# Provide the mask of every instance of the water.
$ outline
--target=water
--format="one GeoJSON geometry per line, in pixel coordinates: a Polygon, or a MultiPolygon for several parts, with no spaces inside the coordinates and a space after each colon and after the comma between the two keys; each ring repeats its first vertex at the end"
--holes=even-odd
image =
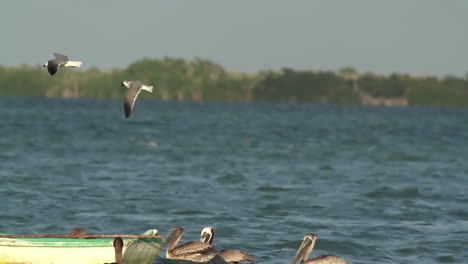
{"type": "MultiPolygon", "coordinates": [[[[216,229],[214,244],[219,248],[240,249],[255,255],[259,263],[289,264],[304,235],[315,232],[319,236],[313,256],[328,254],[341,256],[351,263],[468,263],[468,165],[468,109],[414,108],[393,108],[358,106],[312,105],[180,103],[139,101],[130,119],[123,118],[123,102],[111,100],[79,100],[0,98],[0,175],[2,182],[0,190],[0,231],[17,234],[66,234],[75,226],[85,227],[89,233],[123,233],[138,234],[150,228],[156,228],[165,236],[174,225],[183,226],[186,231],[182,241],[198,240],[201,228],[213,225],[216,229]]],[[[162,251],[156,262],[165,262],[162,251]]]]}

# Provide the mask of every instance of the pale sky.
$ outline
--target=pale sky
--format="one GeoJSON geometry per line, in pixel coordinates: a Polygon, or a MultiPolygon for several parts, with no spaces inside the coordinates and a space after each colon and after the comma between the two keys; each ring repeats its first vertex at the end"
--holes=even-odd
{"type": "Polygon", "coordinates": [[[161,58],[165,56],[189,59],[196,57],[211,60],[232,71],[252,72],[288,67],[300,70],[337,70],[346,66],[352,66],[360,72],[428,74],[464,76],[468,69],[468,0],[325,0],[320,1],[308,0],[185,0],[149,1],[131,0],[27,0],[1,1],[0,8],[0,66],[16,66],[24,63],[38,65],[53,57],[52,52],[59,52],[69,56],[73,60],[82,60],[85,67],[95,66],[104,69],[116,67],[123,68],[134,61],[144,58],[161,58]]]}

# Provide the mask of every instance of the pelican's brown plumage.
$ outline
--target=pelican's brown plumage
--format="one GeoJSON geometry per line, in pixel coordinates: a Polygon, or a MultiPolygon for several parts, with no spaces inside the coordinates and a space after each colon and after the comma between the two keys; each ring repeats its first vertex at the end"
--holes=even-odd
{"type": "Polygon", "coordinates": [[[116,239],[115,237],[113,244],[115,252],[115,263],[118,264],[123,264],[123,258],[122,254],[123,250],[123,246],[124,244],[122,238],[118,237],[116,239]]]}
{"type": "Polygon", "coordinates": [[[75,228],[74,228],[70,231],[69,235],[79,236],[83,236],[87,234],[86,233],[85,229],[77,227],[75,228]]]}
{"type": "MultiPolygon", "coordinates": [[[[248,261],[252,262],[255,258],[251,255],[242,251],[238,250],[229,249],[225,249],[216,254],[216,256],[221,258],[226,262],[237,262],[248,261]]],[[[202,242],[207,243],[211,245],[214,239],[214,228],[212,227],[206,227],[202,229],[200,238],[200,242],[202,242]]]]}
{"type": "Polygon", "coordinates": [[[166,245],[168,245],[166,252],[166,258],[171,259],[179,259],[192,261],[197,262],[206,262],[212,259],[217,256],[214,254],[208,254],[218,251],[208,243],[196,241],[190,242],[177,246],[184,233],[184,229],[180,227],[174,227],[171,232],[166,238],[166,245]]]}
{"type": "Polygon", "coordinates": [[[318,235],[312,234],[305,235],[303,240],[291,263],[291,264],[295,264],[300,257],[302,257],[300,264],[349,264],[345,260],[339,257],[333,256],[322,256],[312,259],[308,259],[308,258],[314,247],[318,235]]]}

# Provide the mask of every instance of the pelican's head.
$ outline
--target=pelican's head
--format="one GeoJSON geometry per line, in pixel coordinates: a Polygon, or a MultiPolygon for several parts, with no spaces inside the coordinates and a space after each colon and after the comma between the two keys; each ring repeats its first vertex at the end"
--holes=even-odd
{"type": "Polygon", "coordinates": [[[113,242],[113,246],[116,247],[123,247],[123,241],[121,237],[116,237],[113,242]]]}
{"type": "Polygon", "coordinates": [[[200,242],[202,242],[212,244],[212,242],[214,238],[214,228],[212,227],[206,227],[202,229],[200,237],[200,242]]]}
{"type": "Polygon", "coordinates": [[[69,235],[82,236],[84,236],[86,233],[85,229],[77,227],[75,228],[74,228],[70,231],[69,235]]]}
{"type": "Polygon", "coordinates": [[[173,228],[172,229],[170,234],[166,236],[165,242],[165,246],[166,245],[173,243],[173,242],[178,243],[178,242],[181,238],[183,234],[184,230],[182,227],[179,227],[177,226],[173,228]]]}
{"type": "Polygon", "coordinates": [[[295,255],[291,263],[292,264],[296,263],[298,259],[302,256],[303,261],[307,260],[309,255],[314,247],[316,239],[317,239],[317,235],[313,234],[306,234],[304,237],[303,241],[300,246],[295,255]]]}
{"type": "Polygon", "coordinates": [[[315,241],[318,237],[316,234],[306,234],[303,239],[304,241],[307,240],[315,241]]]}

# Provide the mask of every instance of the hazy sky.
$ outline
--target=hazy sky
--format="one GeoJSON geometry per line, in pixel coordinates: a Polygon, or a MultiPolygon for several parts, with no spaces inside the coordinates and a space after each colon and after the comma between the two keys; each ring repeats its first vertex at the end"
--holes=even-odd
{"type": "Polygon", "coordinates": [[[449,74],[464,76],[468,69],[468,1],[464,0],[321,0],[282,0],[185,0],[152,1],[126,0],[34,0],[26,1],[3,1],[0,5],[0,65],[11,66],[22,64],[41,64],[51,58],[53,52],[61,52],[73,59],[82,60],[87,67],[96,66],[100,68],[125,67],[130,63],[142,58],[180,57],[190,59],[195,56],[214,61],[229,70],[249,72],[285,67],[314,70],[336,70],[346,66],[353,66],[360,72],[368,71],[379,73],[449,74]]]}

